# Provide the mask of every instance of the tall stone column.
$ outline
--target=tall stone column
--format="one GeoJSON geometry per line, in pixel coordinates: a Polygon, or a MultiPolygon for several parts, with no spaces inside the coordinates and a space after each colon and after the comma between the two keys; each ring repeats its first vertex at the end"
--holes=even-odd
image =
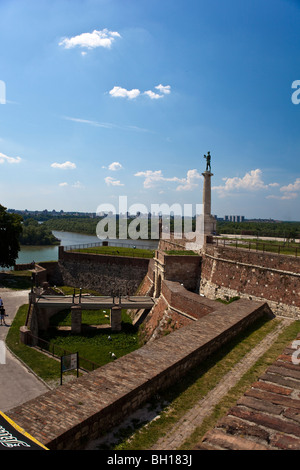
{"type": "Polygon", "coordinates": [[[212,235],[216,230],[216,222],[215,218],[211,214],[211,177],[214,175],[210,171],[206,171],[202,174],[204,178],[203,187],[203,223],[204,239],[205,243],[208,240],[207,237],[212,235]]]}
{"type": "Polygon", "coordinates": [[[201,174],[204,176],[203,191],[203,213],[209,215],[211,215],[211,177],[214,175],[210,172],[207,171],[201,174]]]}

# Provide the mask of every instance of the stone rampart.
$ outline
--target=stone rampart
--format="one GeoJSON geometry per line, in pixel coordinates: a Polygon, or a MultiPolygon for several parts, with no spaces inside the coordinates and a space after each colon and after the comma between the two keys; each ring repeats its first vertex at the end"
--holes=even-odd
{"type": "Polygon", "coordinates": [[[198,255],[169,255],[160,250],[156,250],[154,261],[154,295],[159,298],[161,287],[161,280],[168,280],[182,283],[186,289],[196,292],[199,288],[199,282],[201,266],[201,257],[198,255]]]}
{"type": "Polygon", "coordinates": [[[102,295],[119,295],[119,293],[133,295],[137,290],[144,279],[148,271],[149,259],[143,258],[92,254],[71,252],[60,250],[59,255],[59,268],[64,285],[72,286],[95,290],[102,295]]]}
{"type": "Polygon", "coordinates": [[[262,253],[226,247],[219,247],[207,246],[202,256],[200,292],[209,298],[238,296],[250,299],[267,301],[273,312],[278,315],[288,316],[296,318],[300,318],[300,258],[269,253],[262,253]]]}

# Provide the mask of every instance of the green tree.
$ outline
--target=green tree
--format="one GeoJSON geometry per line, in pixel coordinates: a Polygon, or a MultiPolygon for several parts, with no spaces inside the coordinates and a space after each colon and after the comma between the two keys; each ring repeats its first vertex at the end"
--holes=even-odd
{"type": "Polygon", "coordinates": [[[5,207],[0,204],[0,266],[5,267],[9,267],[14,265],[18,255],[20,249],[19,238],[22,231],[22,217],[16,214],[8,213],[5,207]]]}
{"type": "Polygon", "coordinates": [[[20,245],[30,245],[34,246],[39,245],[50,245],[59,244],[59,242],[48,227],[44,223],[40,224],[32,218],[29,218],[24,221],[23,225],[23,229],[22,233],[20,237],[20,245]]]}

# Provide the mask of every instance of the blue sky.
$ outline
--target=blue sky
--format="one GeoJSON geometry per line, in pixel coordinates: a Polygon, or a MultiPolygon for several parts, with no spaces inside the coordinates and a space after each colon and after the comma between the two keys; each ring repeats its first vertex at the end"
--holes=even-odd
{"type": "Polygon", "coordinates": [[[202,172],[206,169],[203,155],[210,151],[212,156],[212,212],[220,217],[229,214],[241,214],[248,218],[272,218],[284,220],[300,220],[300,107],[297,103],[299,84],[291,85],[300,78],[300,1],[290,0],[105,0],[0,0],[0,138],[1,204],[9,208],[35,210],[95,211],[100,204],[112,204],[118,209],[119,196],[127,196],[129,207],[137,203],[143,204],[150,210],[152,204],[197,204],[202,202],[202,172]]]}

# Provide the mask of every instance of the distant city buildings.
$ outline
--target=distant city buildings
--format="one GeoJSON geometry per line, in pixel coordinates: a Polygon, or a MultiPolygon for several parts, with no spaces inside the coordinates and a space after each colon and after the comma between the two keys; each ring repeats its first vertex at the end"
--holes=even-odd
{"type": "Polygon", "coordinates": [[[237,222],[243,222],[245,219],[245,217],[241,215],[225,215],[224,217],[224,221],[237,222]]]}

